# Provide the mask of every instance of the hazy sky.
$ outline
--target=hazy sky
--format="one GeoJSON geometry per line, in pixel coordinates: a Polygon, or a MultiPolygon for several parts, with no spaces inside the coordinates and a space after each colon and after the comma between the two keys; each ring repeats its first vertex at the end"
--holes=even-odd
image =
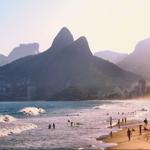
{"type": "Polygon", "coordinates": [[[40,45],[40,50],[43,51],[50,47],[53,39],[59,30],[64,26],[68,27],[73,34],[75,39],[82,35],[86,36],[89,42],[90,47],[93,52],[103,50],[111,50],[123,52],[129,52],[133,51],[135,44],[139,41],[146,38],[150,37],[150,0],[0,0],[0,53],[7,55],[14,47],[21,43],[38,42],[40,45]]]}

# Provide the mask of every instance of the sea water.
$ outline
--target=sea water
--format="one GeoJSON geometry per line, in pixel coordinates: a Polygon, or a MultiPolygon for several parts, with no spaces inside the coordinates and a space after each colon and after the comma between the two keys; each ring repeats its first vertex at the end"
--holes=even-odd
{"type": "Polygon", "coordinates": [[[108,128],[109,124],[109,118],[112,117],[114,125],[117,121],[117,120],[122,118],[127,117],[127,120],[133,119],[141,121],[145,119],[146,116],[149,121],[150,111],[150,100],[89,100],[87,101],[57,101],[25,102],[0,102],[0,116],[8,115],[16,119],[14,120],[0,121],[0,148],[21,148],[52,149],[57,149],[61,148],[66,149],[102,149],[116,144],[112,143],[107,144],[95,139],[101,136],[108,135],[111,131],[115,132],[119,129],[116,127],[112,128],[108,128]],[[45,110],[45,112],[35,116],[29,116],[24,114],[20,112],[21,109],[31,107],[41,108],[45,110]],[[56,127],[55,129],[48,129],[48,125],[54,123],[55,123],[56,127]],[[68,120],[72,121],[75,125],[71,126],[68,120]]]}

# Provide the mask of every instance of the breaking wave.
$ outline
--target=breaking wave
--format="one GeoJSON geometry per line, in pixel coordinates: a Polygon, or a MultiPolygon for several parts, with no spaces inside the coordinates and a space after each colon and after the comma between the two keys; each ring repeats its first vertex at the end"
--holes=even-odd
{"type": "Polygon", "coordinates": [[[12,122],[18,120],[14,117],[9,115],[0,115],[0,122],[12,122]]]}
{"type": "Polygon", "coordinates": [[[43,108],[31,107],[26,107],[18,111],[26,115],[33,116],[40,115],[41,113],[45,113],[45,110],[43,108]]]}

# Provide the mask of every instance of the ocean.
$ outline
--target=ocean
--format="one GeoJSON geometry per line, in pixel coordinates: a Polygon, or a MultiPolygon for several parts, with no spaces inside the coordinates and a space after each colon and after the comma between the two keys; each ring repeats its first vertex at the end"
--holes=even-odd
{"type": "Polygon", "coordinates": [[[13,102],[0,102],[0,149],[7,149],[12,148],[17,149],[81,149],[104,149],[112,145],[114,145],[117,143],[105,143],[102,141],[95,140],[100,136],[107,135],[111,132],[115,132],[120,129],[116,127],[112,128],[108,128],[109,124],[109,119],[111,116],[113,120],[113,124],[116,124],[117,120],[123,118],[127,117],[127,121],[132,119],[142,121],[147,117],[148,121],[150,118],[150,100],[88,100],[86,101],[51,101],[13,102]],[[41,108],[46,111],[37,115],[29,115],[25,114],[20,111],[25,108],[30,108],[33,112],[33,107],[37,108],[41,108]],[[53,125],[51,124],[55,123],[56,129],[48,129],[49,124],[53,125]],[[73,126],[71,126],[69,121],[73,122],[73,126]]]}

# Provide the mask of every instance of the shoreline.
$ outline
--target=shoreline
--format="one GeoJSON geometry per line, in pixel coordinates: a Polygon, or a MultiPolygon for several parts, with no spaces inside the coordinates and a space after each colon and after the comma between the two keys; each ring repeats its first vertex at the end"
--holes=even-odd
{"type": "Polygon", "coordinates": [[[141,122],[134,120],[132,120],[126,123],[127,124],[122,124],[120,130],[117,131],[112,133],[112,137],[109,135],[103,136],[96,139],[99,140],[100,140],[107,144],[112,144],[112,146],[108,147],[107,150],[111,150],[130,149],[150,149],[150,124],[149,124],[145,127],[149,130],[147,131],[144,130],[145,125],[141,122]],[[127,130],[129,127],[132,130],[133,127],[134,131],[132,131],[132,133],[131,139],[129,142],[127,135],[127,130]],[[142,131],[142,135],[139,135],[139,125],[143,125],[142,131]]]}
{"type": "Polygon", "coordinates": [[[142,97],[137,97],[121,98],[122,97],[118,98],[120,97],[116,98],[69,98],[71,99],[67,98],[56,98],[58,99],[54,98],[50,98],[46,99],[48,98],[42,99],[28,99],[20,97],[21,98],[14,98],[16,97],[12,98],[0,98],[0,102],[27,102],[25,101],[31,102],[29,101],[34,102],[38,102],[42,101],[41,102],[45,101],[45,102],[49,101],[47,102],[52,101],[92,101],[97,100],[101,101],[101,100],[103,101],[104,100],[108,101],[113,100],[113,101],[120,100],[125,100],[123,101],[130,100],[136,100],[134,99],[139,100],[148,100],[150,97],[150,96],[144,96],[142,97]]]}

